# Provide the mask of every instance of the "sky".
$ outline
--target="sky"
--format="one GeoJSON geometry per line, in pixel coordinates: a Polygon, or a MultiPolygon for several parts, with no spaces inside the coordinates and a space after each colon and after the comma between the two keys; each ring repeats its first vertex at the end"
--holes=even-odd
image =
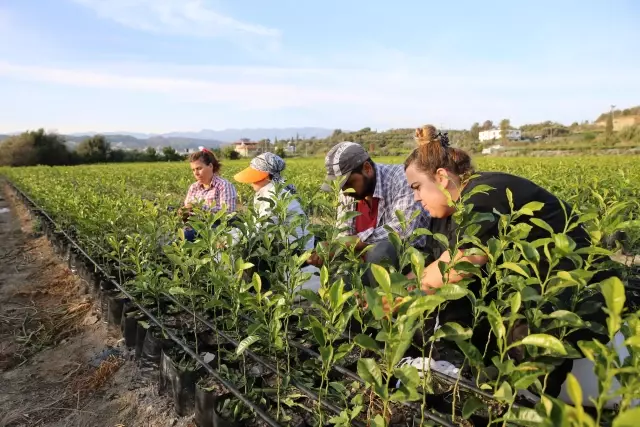
{"type": "Polygon", "coordinates": [[[0,0],[0,133],[42,128],[59,132],[122,131],[156,133],[208,129],[315,126],[347,130],[415,127],[429,123],[451,129],[469,128],[473,122],[509,118],[513,125],[551,120],[567,123],[594,119],[613,105],[623,108],[640,104],[640,2],[633,0],[493,1],[367,0],[0,0]]]}

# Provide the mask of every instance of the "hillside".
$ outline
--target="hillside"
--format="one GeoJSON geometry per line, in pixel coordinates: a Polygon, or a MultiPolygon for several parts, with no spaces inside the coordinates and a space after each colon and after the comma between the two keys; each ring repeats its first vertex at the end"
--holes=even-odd
{"type": "Polygon", "coordinates": [[[290,128],[253,128],[239,129],[209,130],[205,129],[197,132],[173,132],[164,134],[161,136],[170,137],[182,137],[198,139],[216,140],[227,142],[233,142],[243,138],[248,138],[252,140],[271,139],[284,139],[299,138],[303,139],[312,138],[323,138],[327,137],[333,133],[333,129],[313,127],[294,127],[290,128]]]}
{"type": "MultiPolygon", "coordinates": [[[[624,117],[632,117],[636,116],[640,117],[640,106],[637,106],[629,108],[623,109],[613,110],[613,115],[614,119],[624,117]]],[[[609,111],[603,113],[596,119],[595,123],[605,123],[607,118],[611,112],[609,111]]]]}
{"type": "MultiPolygon", "coordinates": [[[[136,149],[140,150],[149,147],[163,147],[170,146],[179,151],[183,151],[186,149],[197,149],[198,146],[206,146],[213,149],[225,145],[225,143],[219,140],[178,137],[153,136],[148,138],[137,138],[133,136],[125,134],[103,134],[110,143],[115,148],[136,149]]],[[[75,134],[73,135],[62,135],[69,147],[73,148],[82,141],[94,134],[87,134],[81,135],[75,134]]],[[[0,142],[1,142],[14,135],[0,135],[0,142]]]]}

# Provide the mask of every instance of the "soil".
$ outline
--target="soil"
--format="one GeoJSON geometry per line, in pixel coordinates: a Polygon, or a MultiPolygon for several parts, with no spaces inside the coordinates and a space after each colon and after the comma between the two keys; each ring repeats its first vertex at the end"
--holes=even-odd
{"type": "Polygon", "coordinates": [[[65,262],[55,255],[47,239],[37,232],[39,221],[30,219],[28,212],[18,200],[13,198],[9,188],[2,185],[0,193],[0,427],[115,427],[180,427],[195,426],[191,417],[178,417],[169,398],[157,394],[157,385],[143,378],[131,352],[127,350],[119,333],[107,328],[88,293],[88,285],[69,270],[65,262]]]}

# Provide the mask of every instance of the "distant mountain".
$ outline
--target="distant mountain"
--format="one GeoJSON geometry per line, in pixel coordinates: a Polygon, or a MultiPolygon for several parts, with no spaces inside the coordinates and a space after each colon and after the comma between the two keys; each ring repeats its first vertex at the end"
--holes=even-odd
{"type": "MultiPolygon", "coordinates": [[[[80,132],[63,135],[66,139],[69,146],[73,147],[86,138],[98,134],[104,135],[113,146],[121,148],[142,149],[146,147],[171,146],[177,150],[194,149],[202,145],[213,149],[237,141],[242,138],[246,138],[256,141],[263,139],[280,140],[293,138],[308,139],[314,137],[319,139],[328,137],[333,133],[333,129],[313,127],[302,127],[300,128],[258,128],[211,130],[206,129],[195,132],[173,132],[162,134],[151,134],[121,131],[123,132],[80,132]]],[[[0,135],[1,142],[12,135],[0,135]]]]}
{"type": "Polygon", "coordinates": [[[72,133],[67,136],[72,136],[85,137],[92,136],[98,134],[106,136],[120,136],[122,135],[131,136],[138,139],[146,139],[156,135],[144,133],[126,132],[127,131],[110,132],[102,132],[88,131],[90,132],[86,132],[72,133]]]}
{"type": "Polygon", "coordinates": [[[163,134],[163,136],[172,137],[183,137],[199,139],[208,139],[229,142],[233,142],[243,138],[248,138],[252,140],[269,139],[274,140],[275,138],[284,139],[296,138],[296,136],[302,139],[306,139],[314,137],[319,138],[324,138],[329,136],[333,133],[333,129],[312,127],[303,127],[301,128],[257,128],[237,129],[211,130],[205,129],[198,132],[174,132],[163,134]]]}
{"type": "MultiPolygon", "coordinates": [[[[101,133],[111,144],[115,148],[143,149],[147,147],[161,147],[170,146],[179,151],[187,149],[196,149],[200,146],[205,146],[212,149],[218,148],[226,144],[222,141],[207,139],[199,139],[180,137],[153,136],[146,138],[139,138],[126,134],[121,134],[101,133]]],[[[91,135],[65,135],[68,145],[73,147],[91,135]]]]}
{"type": "MultiPolygon", "coordinates": [[[[175,137],[153,136],[146,138],[139,138],[126,134],[101,133],[111,144],[113,148],[144,149],[147,147],[152,147],[156,148],[161,147],[170,146],[179,151],[183,151],[187,149],[194,150],[201,146],[213,149],[226,145],[222,141],[206,139],[199,139],[180,137],[175,137]]],[[[62,135],[65,139],[69,147],[73,148],[82,141],[95,134],[89,133],[81,134],[62,135]]],[[[0,134],[0,142],[14,135],[4,135],[0,134]]]]}

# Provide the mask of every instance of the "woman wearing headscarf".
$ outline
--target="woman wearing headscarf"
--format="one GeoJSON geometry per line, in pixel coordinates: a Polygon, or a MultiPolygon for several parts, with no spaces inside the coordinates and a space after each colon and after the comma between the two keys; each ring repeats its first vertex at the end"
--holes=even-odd
{"type": "MultiPolygon", "coordinates": [[[[292,184],[287,185],[281,174],[286,166],[285,160],[271,152],[266,152],[252,159],[249,166],[234,176],[235,180],[241,183],[250,184],[255,191],[254,202],[254,208],[259,217],[273,217],[271,200],[277,200],[285,193],[296,194],[296,187],[292,184]],[[277,188],[281,188],[279,193],[277,188]]],[[[290,241],[304,241],[304,245],[298,249],[302,252],[314,249],[314,239],[304,225],[298,225],[294,236],[289,236],[290,241]]],[[[301,270],[312,274],[311,278],[303,284],[302,288],[317,291],[320,285],[318,273],[319,269],[314,266],[306,266],[301,270]]],[[[299,216],[307,217],[296,197],[291,197],[287,209],[289,219],[299,216]]],[[[301,224],[307,224],[306,220],[301,224]]],[[[237,237],[233,236],[236,241],[237,237]]]]}

